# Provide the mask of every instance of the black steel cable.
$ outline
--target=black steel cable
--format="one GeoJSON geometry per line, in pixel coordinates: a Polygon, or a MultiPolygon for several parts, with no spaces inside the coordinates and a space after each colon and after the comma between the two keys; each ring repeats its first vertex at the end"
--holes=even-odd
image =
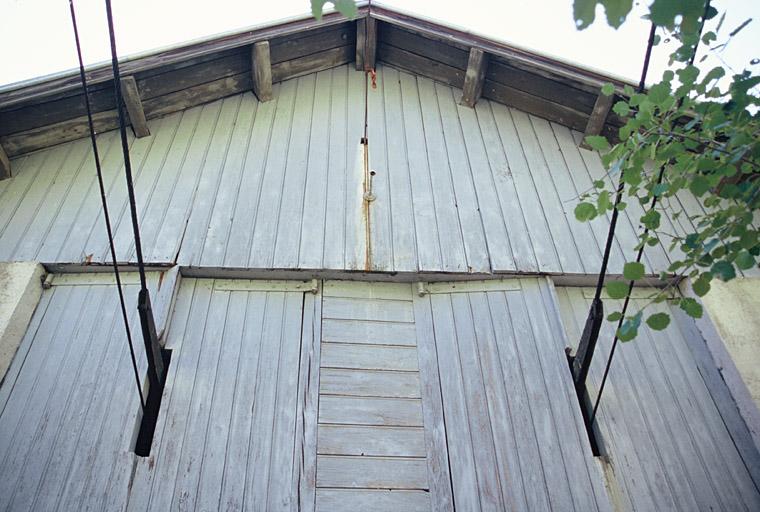
{"type": "MultiPolygon", "coordinates": [[[[634,285],[634,281],[630,281],[628,289],[621,312],[621,318],[619,319],[612,345],[598,393],[590,416],[589,423],[593,424],[607,380],[611,366],[612,360],[619,341],[618,332],[621,327],[625,317],[634,285]]],[[[710,5],[710,0],[707,0],[698,33],[698,38],[689,61],[689,65],[693,65],[710,5]]],[[[647,53],[645,60],[645,67],[642,73],[642,77],[639,87],[639,92],[643,91],[645,78],[653,43],[655,26],[653,24],[651,29],[647,53]]],[[[656,184],[659,185],[662,181],[666,165],[662,164],[659,170],[656,184]]],[[[640,262],[642,258],[645,245],[643,241],[641,246],[637,252],[636,263],[640,262]]],[[[659,196],[654,196],[650,204],[649,211],[654,210],[659,196]]],[[[622,190],[623,184],[621,175],[621,180],[618,192],[618,200],[622,194],[622,190]]],[[[641,240],[646,238],[650,230],[646,226],[641,240]]],[[[684,98],[682,97],[678,103],[678,108],[682,107],[684,98]]],[[[600,288],[597,288],[597,297],[600,292],[600,288]]],[[[603,281],[603,274],[600,274],[601,281],[603,281]]],[[[618,202],[616,199],[616,206],[618,202]]]]}
{"type": "Polygon", "coordinates": [[[147,284],[145,272],[139,228],[137,211],[127,137],[123,101],[122,103],[121,83],[115,37],[111,4],[111,0],[105,0],[108,24],[115,98],[118,114],[122,149],[125,166],[125,174],[129,199],[131,218],[135,243],[135,249],[142,290],[147,290],[147,284]]]}
{"type": "Polygon", "coordinates": [[[113,235],[108,209],[106,194],[92,116],[85,70],[83,60],[73,0],[69,0],[70,10],[75,39],[79,65],[80,76],[82,84],[89,129],[101,198],[106,228],[112,260],[114,272],[129,349],[142,409],[146,408],[135,355],[124,294],[118,267],[113,235]]]}

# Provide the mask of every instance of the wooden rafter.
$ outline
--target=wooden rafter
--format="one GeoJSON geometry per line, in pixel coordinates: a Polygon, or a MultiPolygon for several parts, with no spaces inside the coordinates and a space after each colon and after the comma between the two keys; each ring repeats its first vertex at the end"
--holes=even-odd
{"type": "Polygon", "coordinates": [[[476,103],[482,94],[488,62],[488,55],[483,51],[477,48],[471,48],[469,55],[468,64],[465,76],[462,98],[460,104],[473,108],[476,103]]]}
{"type": "Polygon", "coordinates": [[[11,177],[11,171],[10,160],[1,144],[0,147],[0,180],[7,179],[11,177]]]}
{"type": "Polygon", "coordinates": [[[373,18],[364,18],[357,21],[356,26],[356,56],[355,60],[356,66],[356,70],[369,70],[375,68],[376,59],[377,37],[377,21],[373,18]],[[367,60],[365,67],[365,56],[367,60]]]}
{"type": "Polygon", "coordinates": [[[588,147],[585,142],[585,137],[588,136],[599,135],[603,129],[614,100],[614,95],[605,95],[600,92],[597,97],[595,104],[588,120],[584,134],[584,142],[581,143],[581,147],[588,149],[588,147]]]}
{"type": "Polygon", "coordinates": [[[254,44],[251,51],[252,77],[253,89],[259,101],[265,102],[272,99],[272,71],[270,51],[270,46],[268,41],[262,41],[254,44]]]}
{"type": "Polygon", "coordinates": [[[135,136],[139,138],[145,137],[150,135],[145,114],[136,81],[134,76],[126,76],[121,79],[121,90],[123,98],[135,136]]]}

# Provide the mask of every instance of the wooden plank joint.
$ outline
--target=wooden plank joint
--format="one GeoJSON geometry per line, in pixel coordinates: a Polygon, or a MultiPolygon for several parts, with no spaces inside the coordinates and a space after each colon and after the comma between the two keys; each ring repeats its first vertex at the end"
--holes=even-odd
{"type": "Polygon", "coordinates": [[[585,141],[585,137],[590,136],[599,135],[603,129],[608,115],[614,100],[614,95],[607,96],[600,92],[597,97],[595,104],[588,120],[584,134],[584,138],[580,145],[583,148],[590,149],[585,141]]]}
{"type": "Polygon", "coordinates": [[[377,34],[377,23],[374,18],[369,17],[357,20],[356,27],[356,56],[355,60],[356,70],[363,71],[367,71],[375,68],[376,64],[377,34]]]}
{"type": "Polygon", "coordinates": [[[11,177],[11,169],[9,157],[1,145],[0,146],[0,180],[7,179],[11,177]]]}
{"type": "Polygon", "coordinates": [[[251,59],[252,67],[252,74],[253,90],[259,101],[264,102],[268,101],[272,99],[272,70],[270,52],[270,46],[268,40],[255,43],[252,47],[251,59]]]}
{"type": "Polygon", "coordinates": [[[136,81],[134,76],[126,76],[121,79],[121,90],[124,103],[128,113],[134,134],[138,138],[146,137],[150,135],[142,103],[136,81]]]}
{"type": "Polygon", "coordinates": [[[483,50],[476,48],[471,48],[469,55],[468,64],[465,76],[462,98],[460,104],[473,108],[482,93],[489,57],[483,50]]]}

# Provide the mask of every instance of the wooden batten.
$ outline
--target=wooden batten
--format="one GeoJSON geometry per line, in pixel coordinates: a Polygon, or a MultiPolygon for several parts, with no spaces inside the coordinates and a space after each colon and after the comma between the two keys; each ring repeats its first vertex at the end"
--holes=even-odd
{"type": "Polygon", "coordinates": [[[10,162],[9,158],[1,144],[0,146],[0,180],[7,179],[11,177],[11,171],[10,162]]]}
{"type": "Polygon", "coordinates": [[[584,139],[580,146],[586,149],[590,149],[585,141],[585,137],[588,136],[599,135],[603,129],[614,100],[614,95],[605,95],[600,92],[597,97],[596,101],[587,123],[584,133],[584,139]]]}
{"type": "Polygon", "coordinates": [[[468,64],[465,77],[462,98],[460,104],[473,108],[476,103],[482,94],[489,57],[483,50],[476,48],[471,48],[469,55],[468,64]]]}
{"type": "Polygon", "coordinates": [[[137,138],[145,137],[150,135],[145,114],[136,81],[133,75],[121,78],[121,91],[125,106],[127,110],[134,133],[137,138]]]}
{"type": "Polygon", "coordinates": [[[357,21],[356,26],[356,56],[355,58],[356,70],[364,71],[376,68],[377,31],[377,21],[373,18],[365,18],[357,21]],[[365,58],[368,60],[365,64],[365,58]]]}
{"type": "Polygon", "coordinates": [[[270,45],[268,41],[263,41],[253,44],[251,52],[252,74],[253,90],[258,99],[263,102],[268,101],[272,99],[272,71],[270,51],[270,45]]]}

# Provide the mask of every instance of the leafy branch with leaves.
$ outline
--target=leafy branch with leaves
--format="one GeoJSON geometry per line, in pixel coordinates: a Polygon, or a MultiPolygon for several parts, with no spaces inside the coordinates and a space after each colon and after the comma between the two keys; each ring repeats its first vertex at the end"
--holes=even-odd
{"type": "MultiPolygon", "coordinates": [[[[619,94],[612,110],[625,122],[612,143],[602,136],[587,136],[586,143],[600,153],[605,168],[624,185],[625,197],[616,207],[622,212],[631,201],[657,206],[648,210],[638,219],[643,227],[636,249],[661,244],[668,248],[672,264],[658,276],[670,284],[652,295],[650,302],[671,300],[690,316],[698,318],[703,314],[701,303],[690,297],[673,297],[673,287],[687,276],[697,297],[708,294],[713,279],[730,281],[743,271],[757,267],[760,260],[760,233],[758,229],[760,198],[760,129],[758,89],[760,77],[748,69],[728,76],[724,65],[706,71],[693,64],[693,55],[698,44],[708,46],[708,52],[724,48],[751,20],[747,20],[730,33],[725,43],[710,47],[718,38],[726,16],[723,12],[715,30],[700,34],[702,18],[713,19],[719,12],[700,0],[683,1],[655,0],[650,7],[648,18],[668,37],[675,39],[679,46],[670,56],[670,65],[658,82],[642,93],[627,85],[620,95],[610,83],[601,90],[604,95],[619,94]],[[698,211],[690,210],[690,215],[677,206],[685,194],[692,194],[700,204],[698,211]],[[663,232],[662,224],[672,224],[676,232],[663,232]]],[[[608,23],[617,29],[624,21],[633,7],[631,0],[575,0],[574,11],[577,26],[582,30],[594,21],[597,2],[605,7],[608,23]]],[[[575,217],[585,223],[615,208],[612,199],[617,192],[600,179],[575,208],[575,217]]],[[[610,314],[607,320],[619,322],[618,337],[622,342],[635,338],[642,321],[644,307],[624,318],[620,310],[610,314]]],[[[606,284],[606,291],[613,300],[627,297],[629,282],[612,281],[606,284]]],[[[645,275],[644,265],[638,262],[627,262],[623,274],[628,281],[640,281],[645,275]]],[[[645,321],[651,329],[664,330],[671,322],[667,313],[654,313],[645,321]]]]}

